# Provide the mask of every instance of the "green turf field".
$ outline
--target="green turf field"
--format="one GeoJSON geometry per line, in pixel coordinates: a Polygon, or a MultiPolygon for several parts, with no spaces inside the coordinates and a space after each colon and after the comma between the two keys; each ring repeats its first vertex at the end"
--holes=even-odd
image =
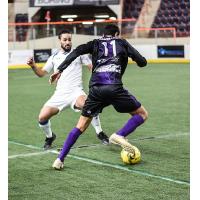
{"type": "MultiPolygon", "coordinates": [[[[190,179],[189,174],[189,64],[150,64],[145,68],[138,68],[134,65],[129,65],[124,76],[124,86],[137,97],[149,112],[149,118],[147,122],[140,127],[131,135],[128,138],[130,142],[139,148],[142,154],[142,159],[141,163],[131,166],[124,165],[120,159],[120,148],[113,146],[103,146],[96,137],[92,126],[78,140],[65,162],[65,169],[62,171],[55,171],[50,167],[57,156],[57,147],[61,147],[67,134],[75,125],[80,113],[75,113],[69,109],[58,115],[51,120],[53,130],[57,135],[57,139],[51,152],[44,152],[41,148],[44,141],[44,135],[38,126],[37,119],[40,109],[44,102],[50,97],[54,90],[55,86],[48,85],[48,77],[44,78],[37,78],[31,70],[9,70],[9,200],[55,200],[59,199],[64,200],[140,200],[189,200],[190,179]]],[[[102,126],[106,133],[110,135],[121,127],[129,117],[127,114],[119,114],[111,106],[105,109],[101,115],[101,120],[102,126]]],[[[85,90],[88,91],[87,85],[90,73],[84,70],[84,80],[85,90]]]]}

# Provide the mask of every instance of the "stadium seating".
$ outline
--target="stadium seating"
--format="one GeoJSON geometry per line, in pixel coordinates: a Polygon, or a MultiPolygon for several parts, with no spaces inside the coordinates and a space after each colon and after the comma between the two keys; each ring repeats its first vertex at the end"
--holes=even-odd
{"type": "MultiPolygon", "coordinates": [[[[175,27],[176,29],[177,37],[188,37],[190,34],[190,4],[189,0],[173,1],[175,0],[162,0],[156,16],[152,25],[153,28],[166,27],[175,27]]],[[[158,36],[163,36],[163,31],[162,31],[158,33],[158,36]]],[[[151,32],[150,31],[150,36],[151,36],[155,33],[151,32]]]]}
{"type": "Polygon", "coordinates": [[[144,4],[144,0],[126,0],[125,2],[124,0],[123,14],[123,18],[129,18],[133,17],[137,19],[141,11],[143,4],[144,4]]]}
{"type": "MultiPolygon", "coordinates": [[[[160,6],[155,16],[153,23],[151,27],[154,28],[163,28],[172,27],[176,28],[176,33],[177,37],[188,37],[190,34],[190,1],[188,0],[182,0],[178,1],[170,0],[161,0],[160,6]]],[[[142,8],[145,3],[145,0],[126,0],[124,1],[123,12],[123,18],[133,18],[138,19],[141,12],[142,8]]],[[[123,33],[127,34],[132,32],[136,23],[135,21],[135,23],[131,23],[123,24],[122,34],[123,33]]],[[[157,34],[158,37],[171,37],[174,35],[168,31],[158,31],[157,34]]],[[[154,37],[155,33],[154,31],[150,31],[149,33],[149,37],[154,37]]]]}
{"type": "MultiPolygon", "coordinates": [[[[125,18],[135,18],[137,20],[139,16],[145,0],[125,0],[124,3],[123,8],[123,12],[122,17],[125,18]]],[[[123,34],[133,33],[132,32],[136,22],[134,22],[132,23],[123,24],[122,33],[123,34]]]]}

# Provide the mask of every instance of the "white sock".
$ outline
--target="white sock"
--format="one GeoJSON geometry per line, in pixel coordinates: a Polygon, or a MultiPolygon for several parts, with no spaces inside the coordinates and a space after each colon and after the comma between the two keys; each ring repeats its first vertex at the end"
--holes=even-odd
{"type": "Polygon", "coordinates": [[[100,134],[98,133],[102,132],[101,123],[100,122],[99,115],[95,117],[93,117],[93,118],[91,122],[91,123],[94,128],[96,132],[96,134],[100,134]]]}
{"type": "Polygon", "coordinates": [[[49,119],[47,123],[43,125],[39,123],[39,127],[44,131],[47,138],[51,138],[52,136],[51,123],[49,119]]]}

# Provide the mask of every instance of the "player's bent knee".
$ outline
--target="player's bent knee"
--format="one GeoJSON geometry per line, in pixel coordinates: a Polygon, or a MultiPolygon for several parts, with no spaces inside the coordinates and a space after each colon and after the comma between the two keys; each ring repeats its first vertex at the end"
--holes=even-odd
{"type": "Polygon", "coordinates": [[[59,113],[59,109],[58,108],[48,107],[43,107],[40,112],[39,117],[38,115],[38,119],[40,122],[49,120],[51,117],[59,113]]]}
{"type": "Polygon", "coordinates": [[[82,96],[79,96],[77,100],[76,99],[75,107],[79,108],[81,111],[85,103],[87,97],[84,95],[80,95],[82,96]]]}
{"type": "Polygon", "coordinates": [[[141,107],[137,109],[137,110],[130,113],[131,115],[135,115],[136,114],[140,115],[143,119],[145,122],[148,118],[148,113],[146,109],[142,106],[141,107]]]}
{"type": "Polygon", "coordinates": [[[50,119],[46,116],[44,115],[40,115],[39,114],[38,119],[39,122],[43,122],[48,120],[50,119]]]}
{"type": "Polygon", "coordinates": [[[141,117],[142,115],[142,117],[145,122],[148,118],[148,114],[147,110],[143,107],[139,113],[138,113],[141,117]]]}
{"type": "Polygon", "coordinates": [[[143,107],[140,107],[136,113],[133,114],[139,114],[143,119],[145,122],[148,118],[148,114],[147,110],[143,107]]]}
{"type": "Polygon", "coordinates": [[[148,113],[145,109],[143,113],[141,113],[142,118],[143,116],[143,118],[145,122],[148,118],[148,113]]]}

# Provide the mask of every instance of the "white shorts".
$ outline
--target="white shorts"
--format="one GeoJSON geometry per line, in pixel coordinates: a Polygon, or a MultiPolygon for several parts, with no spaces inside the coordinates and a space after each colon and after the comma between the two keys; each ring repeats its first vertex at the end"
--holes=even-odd
{"type": "Polygon", "coordinates": [[[82,88],[76,88],[75,90],[63,93],[64,92],[58,91],[56,90],[49,100],[44,104],[44,106],[55,107],[59,109],[59,111],[62,111],[67,108],[70,107],[76,112],[79,112],[80,110],[74,108],[77,98],[82,95],[86,95],[82,88]]]}

